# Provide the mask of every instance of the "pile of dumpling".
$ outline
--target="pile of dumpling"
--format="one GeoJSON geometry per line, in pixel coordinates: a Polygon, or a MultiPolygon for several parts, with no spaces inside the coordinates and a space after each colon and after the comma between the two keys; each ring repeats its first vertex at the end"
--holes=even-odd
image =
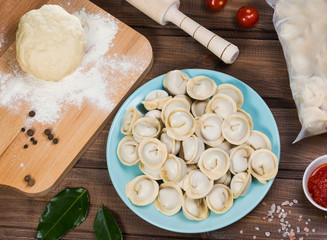
{"type": "Polygon", "coordinates": [[[294,142],[296,142],[306,137],[327,132],[327,33],[326,29],[327,25],[327,19],[326,15],[327,7],[327,1],[317,0],[280,0],[276,2],[276,6],[274,16],[274,24],[283,48],[284,54],[286,58],[292,93],[294,99],[297,107],[299,119],[302,125],[301,131],[294,142]]]}
{"type": "Polygon", "coordinates": [[[127,110],[122,121],[121,131],[125,136],[118,145],[117,150],[118,157],[122,163],[128,166],[139,164],[139,167],[144,174],[136,177],[125,186],[125,193],[133,204],[143,206],[154,202],[154,206],[163,213],[170,216],[179,212],[181,207],[186,218],[193,220],[203,220],[209,216],[209,209],[218,214],[224,213],[232,207],[234,199],[247,194],[251,184],[252,176],[258,179],[261,183],[265,183],[276,176],[278,169],[278,159],[271,151],[271,144],[269,138],[263,133],[253,130],[253,124],[251,116],[242,109],[243,99],[242,91],[230,83],[217,86],[213,80],[205,76],[198,76],[191,78],[183,72],[178,70],[173,70],[166,74],[163,81],[165,90],[156,90],[149,93],[142,103],[148,111],[144,116],[134,107],[127,110]]]}

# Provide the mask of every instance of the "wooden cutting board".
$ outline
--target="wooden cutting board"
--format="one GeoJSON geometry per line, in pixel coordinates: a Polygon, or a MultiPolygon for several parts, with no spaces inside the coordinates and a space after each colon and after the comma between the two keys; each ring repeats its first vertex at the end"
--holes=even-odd
{"type": "MultiPolygon", "coordinates": [[[[26,122],[30,108],[28,102],[23,102],[17,112],[0,105],[0,187],[12,188],[28,195],[39,196],[44,195],[59,183],[107,123],[111,112],[101,110],[85,100],[80,108],[71,105],[60,121],[55,124],[55,135],[61,140],[57,145],[47,139],[43,131],[52,125],[45,125],[35,122],[31,127],[35,132],[34,136],[39,142],[35,145],[30,144],[27,150],[23,148],[24,144],[29,143],[29,137],[21,129],[26,122]],[[34,186],[29,186],[23,178],[29,174],[34,181],[34,186]]],[[[117,19],[119,29],[107,54],[114,54],[128,58],[141,58],[143,62],[142,66],[137,68],[136,72],[122,74],[118,71],[106,79],[110,85],[112,76],[120,81],[115,83],[116,92],[108,97],[116,106],[131,89],[135,83],[146,75],[152,66],[153,57],[151,45],[146,38],[117,19]]],[[[58,0],[44,1],[24,1],[16,0],[12,1],[0,0],[0,14],[1,18],[0,31],[4,40],[0,52],[0,71],[9,72],[9,64],[15,57],[15,34],[20,17],[31,9],[36,9],[45,4],[58,4],[71,13],[85,8],[86,13],[104,13],[104,11],[87,0],[74,0],[62,1],[58,0]]]]}

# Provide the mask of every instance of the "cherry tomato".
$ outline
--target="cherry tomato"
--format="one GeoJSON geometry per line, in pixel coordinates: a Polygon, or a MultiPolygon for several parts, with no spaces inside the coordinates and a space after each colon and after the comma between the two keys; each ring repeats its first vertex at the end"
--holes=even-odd
{"type": "Polygon", "coordinates": [[[247,6],[242,6],[238,11],[236,17],[239,24],[244,27],[247,28],[254,26],[258,21],[259,20],[259,16],[258,12],[255,8],[247,6]]]}
{"type": "Polygon", "coordinates": [[[222,9],[224,7],[227,2],[227,0],[206,0],[206,3],[209,8],[214,11],[218,11],[222,9]]]}

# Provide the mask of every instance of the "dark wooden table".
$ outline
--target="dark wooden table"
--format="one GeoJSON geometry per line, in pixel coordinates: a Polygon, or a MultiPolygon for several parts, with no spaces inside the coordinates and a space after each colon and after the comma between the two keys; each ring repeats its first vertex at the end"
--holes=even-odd
{"type": "Polygon", "coordinates": [[[314,158],[327,153],[326,134],[306,139],[294,145],[292,143],[301,128],[291,93],[286,65],[281,46],[272,23],[273,9],[263,0],[230,0],[221,12],[211,12],[206,6],[204,0],[181,0],[181,10],[199,23],[235,44],[240,48],[240,56],[233,65],[225,65],[215,56],[182,31],[171,24],[162,27],[122,0],[117,1],[95,0],[93,2],[147,37],[153,47],[154,59],[153,67],[144,80],[138,84],[141,85],[155,77],[174,69],[197,68],[211,69],[229,74],[243,81],[260,94],[270,108],[277,122],[281,140],[281,155],[278,175],[270,190],[262,202],[244,218],[225,228],[210,232],[198,234],[184,234],[167,231],[156,227],[143,220],[133,213],[122,201],[117,194],[109,178],[106,162],[106,143],[111,121],[104,129],[74,167],[57,187],[45,197],[31,198],[11,190],[0,189],[0,239],[34,239],[40,216],[51,197],[56,193],[66,187],[85,187],[89,192],[91,205],[87,219],[77,228],[68,233],[63,239],[95,239],[93,233],[93,221],[96,213],[101,203],[112,212],[126,239],[291,239],[282,235],[279,214],[275,214],[275,219],[269,221],[264,219],[273,203],[282,207],[289,215],[284,219],[291,225],[287,231],[294,230],[297,239],[327,239],[326,213],[313,207],[305,197],[302,190],[302,176],[305,168],[314,158]],[[261,18],[255,27],[248,29],[244,29],[237,25],[235,18],[237,10],[243,5],[249,5],[258,9],[261,18]],[[299,201],[292,206],[280,206],[294,199],[299,201]]]}

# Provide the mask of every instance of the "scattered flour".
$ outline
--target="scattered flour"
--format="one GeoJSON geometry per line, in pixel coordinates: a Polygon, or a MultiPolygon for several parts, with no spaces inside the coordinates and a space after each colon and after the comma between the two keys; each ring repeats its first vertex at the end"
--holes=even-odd
{"type": "MultiPolygon", "coordinates": [[[[10,64],[10,73],[5,73],[0,71],[0,104],[14,111],[19,112],[23,101],[30,103],[29,110],[33,110],[37,113],[35,117],[26,121],[26,127],[33,123],[27,121],[36,121],[43,124],[54,123],[63,117],[69,106],[74,105],[81,108],[83,101],[87,100],[98,108],[104,111],[110,111],[115,107],[112,98],[116,93],[118,82],[125,76],[137,74],[144,68],[145,63],[144,59],[122,56],[106,54],[113,45],[113,41],[118,30],[118,25],[114,18],[109,14],[87,14],[83,8],[81,11],[74,13],[81,21],[85,33],[86,41],[86,50],[81,64],[77,70],[72,74],[57,82],[50,82],[37,79],[32,76],[22,72],[15,58],[10,64]]],[[[2,40],[3,41],[0,35],[0,45],[2,40]]],[[[10,51],[15,51],[11,47],[10,51]]]]}

